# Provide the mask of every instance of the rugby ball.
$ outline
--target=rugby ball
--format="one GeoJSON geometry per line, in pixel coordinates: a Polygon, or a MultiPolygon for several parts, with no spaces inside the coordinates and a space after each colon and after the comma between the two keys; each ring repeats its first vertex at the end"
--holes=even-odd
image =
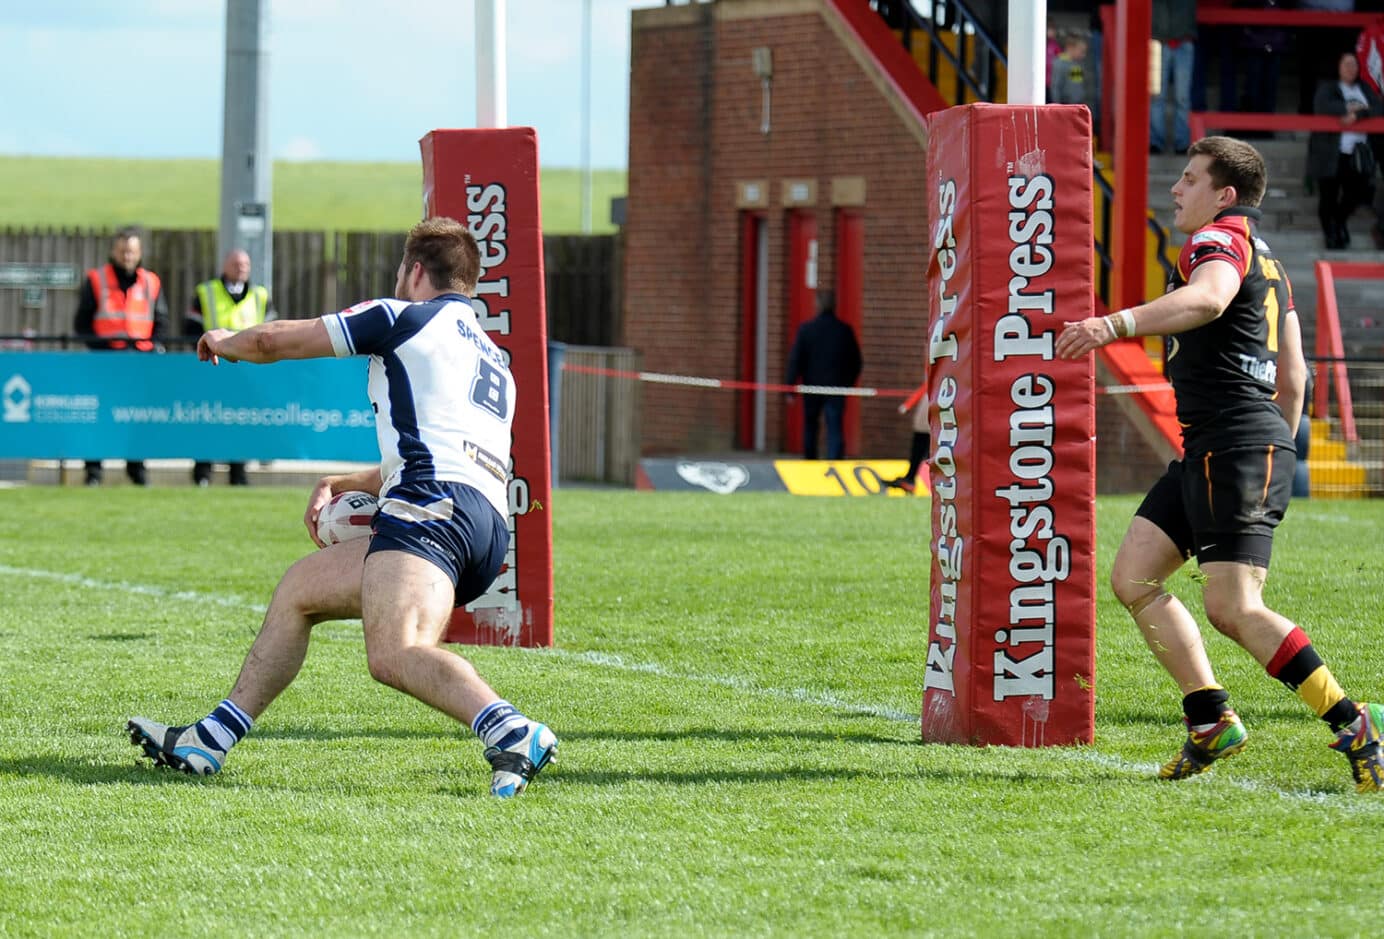
{"type": "Polygon", "coordinates": [[[324,544],[335,544],[371,534],[371,523],[378,507],[378,501],[376,495],[363,491],[347,491],[335,495],[320,511],[317,522],[317,535],[324,544]]]}

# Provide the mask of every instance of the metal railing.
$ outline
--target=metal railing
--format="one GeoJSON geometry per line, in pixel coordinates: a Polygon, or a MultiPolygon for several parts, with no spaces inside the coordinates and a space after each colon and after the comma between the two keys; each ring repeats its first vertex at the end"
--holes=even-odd
{"type": "MultiPolygon", "coordinates": [[[[1000,68],[1007,68],[1007,56],[999,43],[962,0],[934,0],[929,5],[934,16],[926,17],[905,0],[872,0],[872,6],[891,28],[898,31],[903,45],[912,53],[916,36],[927,37],[927,78],[954,104],[965,103],[968,95],[980,101],[993,101],[998,88],[1000,68]],[[954,73],[949,96],[941,66],[945,62],[954,73]],[[955,51],[946,39],[947,34],[954,37],[955,51]]],[[[1097,295],[1102,303],[1109,304],[1113,268],[1111,218],[1114,189],[1098,167],[1093,167],[1093,182],[1104,200],[1106,211],[1099,213],[1093,247],[1098,260],[1097,295]]],[[[1166,277],[1171,277],[1174,265],[1166,258],[1171,233],[1150,214],[1146,223],[1157,244],[1156,258],[1166,277]]]]}

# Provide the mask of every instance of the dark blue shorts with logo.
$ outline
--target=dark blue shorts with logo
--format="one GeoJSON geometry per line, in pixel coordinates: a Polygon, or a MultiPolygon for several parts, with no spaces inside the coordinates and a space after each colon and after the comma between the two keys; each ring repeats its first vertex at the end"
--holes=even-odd
{"type": "Polygon", "coordinates": [[[424,558],[443,570],[455,585],[455,606],[459,607],[484,594],[502,568],[508,547],[508,531],[506,522],[482,494],[468,485],[445,481],[416,481],[397,484],[382,498],[373,525],[374,534],[366,555],[382,551],[403,551],[424,558]]]}

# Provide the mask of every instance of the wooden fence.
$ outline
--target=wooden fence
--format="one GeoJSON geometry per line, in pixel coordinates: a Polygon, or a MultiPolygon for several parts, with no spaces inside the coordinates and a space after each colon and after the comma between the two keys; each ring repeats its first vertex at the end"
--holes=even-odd
{"type": "MultiPolygon", "coordinates": [[[[274,232],[272,301],[281,318],[306,318],[337,310],[360,300],[392,295],[404,240],[404,233],[297,231],[274,232]]],[[[618,235],[585,236],[559,235],[544,238],[545,283],[549,339],[568,343],[607,346],[619,341],[621,247],[618,235]]],[[[156,229],[143,232],[145,264],[163,279],[174,337],[182,334],[182,314],[192,300],[196,284],[220,273],[215,231],[156,229]]],[[[105,230],[0,228],[0,265],[66,265],[80,281],[86,270],[106,261],[114,232],[105,230]]],[[[0,282],[0,335],[62,336],[71,333],[77,298],[77,286],[38,286],[0,282]]]]}
{"type": "MultiPolygon", "coordinates": [[[[564,369],[560,375],[561,387],[558,440],[558,475],[562,481],[596,481],[630,486],[634,484],[640,453],[640,382],[634,379],[576,372],[564,369]]],[[[640,355],[633,349],[568,346],[563,353],[565,364],[629,372],[639,371],[640,355]]]]}

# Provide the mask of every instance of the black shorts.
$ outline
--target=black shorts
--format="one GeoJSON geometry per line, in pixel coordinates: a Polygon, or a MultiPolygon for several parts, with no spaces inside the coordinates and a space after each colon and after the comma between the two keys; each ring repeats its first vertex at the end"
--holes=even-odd
{"type": "Polygon", "coordinates": [[[454,606],[459,607],[483,595],[494,581],[504,564],[509,538],[506,521],[482,494],[468,485],[443,481],[421,481],[396,485],[385,494],[373,522],[373,536],[366,555],[389,550],[403,551],[426,559],[444,571],[454,584],[455,596],[454,606]]]}
{"type": "Polygon", "coordinates": [[[1274,446],[1236,448],[1172,462],[1141,503],[1136,513],[1159,527],[1171,538],[1185,558],[1195,555],[1199,563],[1233,561],[1268,568],[1272,550],[1273,531],[1283,517],[1290,498],[1296,458],[1292,449],[1274,446]]]}

